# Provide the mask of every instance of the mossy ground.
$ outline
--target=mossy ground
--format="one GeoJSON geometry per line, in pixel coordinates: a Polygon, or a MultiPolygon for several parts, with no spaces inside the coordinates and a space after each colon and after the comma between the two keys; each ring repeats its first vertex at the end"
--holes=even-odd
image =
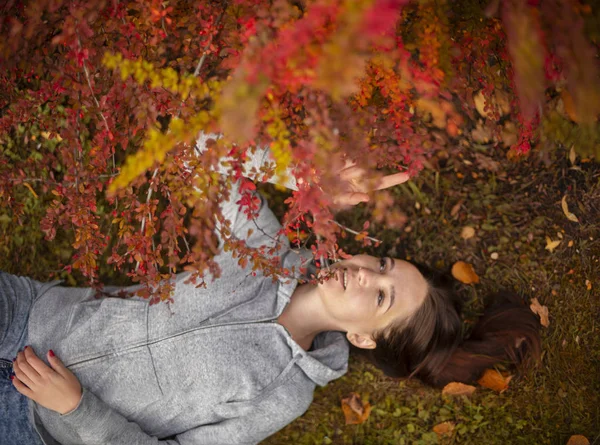
{"type": "MultiPolygon", "coordinates": [[[[384,243],[370,252],[412,259],[447,271],[457,259],[471,263],[481,278],[480,284],[460,289],[466,303],[465,318],[467,325],[475,320],[486,302],[486,297],[500,289],[512,289],[527,297],[537,297],[550,311],[550,327],[543,330],[543,356],[538,366],[518,374],[506,392],[500,395],[480,387],[470,399],[445,399],[439,390],[429,389],[413,381],[397,381],[387,378],[362,360],[351,359],[349,374],[316,392],[314,402],[305,415],[264,443],[269,444],[421,444],[436,443],[494,444],[565,444],[572,434],[585,434],[592,443],[600,441],[600,164],[579,159],[572,165],[566,151],[547,153],[533,152],[529,157],[516,162],[507,161],[504,151],[481,146],[460,148],[446,156],[442,152],[431,160],[431,168],[426,169],[411,183],[395,188],[397,204],[408,215],[408,223],[400,230],[390,230],[373,224],[369,231],[384,243]],[[350,392],[357,392],[374,407],[367,423],[346,427],[339,401],[350,392]],[[454,435],[440,441],[432,430],[433,426],[447,419],[457,424],[454,435]],[[561,209],[561,201],[566,194],[570,211],[577,215],[579,223],[569,221],[561,209]],[[461,229],[468,224],[476,229],[476,237],[465,241],[460,237],[461,229]],[[562,242],[553,252],[546,250],[546,237],[562,242]]],[[[18,226],[0,212],[0,269],[46,281],[52,273],[74,284],[80,279],[61,270],[60,262],[68,263],[72,251],[67,238],[45,242],[38,226],[45,206],[24,187],[22,201],[26,206],[25,217],[18,226]]],[[[350,227],[359,228],[369,218],[368,208],[360,206],[338,215],[338,221],[350,227]]],[[[123,281],[106,267],[102,274],[106,281],[123,281]]],[[[353,253],[362,250],[358,243],[347,241],[346,250],[353,253]]],[[[282,199],[272,195],[275,211],[282,199]]]]}
{"type": "MultiPolygon", "coordinates": [[[[542,329],[543,351],[541,362],[535,367],[519,373],[502,395],[480,387],[470,399],[443,397],[440,391],[422,386],[419,382],[391,380],[360,359],[351,359],[348,375],[315,392],[315,402],[305,415],[264,443],[271,444],[422,444],[445,443],[486,444],[565,444],[572,434],[584,434],[593,444],[600,441],[600,166],[594,162],[569,161],[567,152],[535,153],[518,162],[507,161],[504,151],[481,147],[431,159],[433,168],[424,170],[413,182],[396,188],[397,203],[408,215],[408,223],[400,231],[371,226],[370,232],[384,243],[372,253],[407,257],[447,271],[458,259],[471,263],[481,278],[480,284],[461,288],[466,304],[465,317],[467,325],[475,320],[485,304],[487,296],[500,289],[514,290],[527,298],[536,297],[550,309],[550,327],[542,329]],[[339,401],[350,392],[357,392],[374,407],[371,415],[364,425],[345,425],[339,401]],[[457,425],[453,435],[440,440],[432,430],[433,426],[448,419],[457,425]],[[570,212],[577,215],[579,223],[569,221],[561,209],[561,200],[566,194],[570,212]],[[476,236],[468,241],[461,238],[461,229],[468,224],[476,229],[476,236]],[[562,242],[552,253],[546,249],[546,237],[562,242]],[[499,255],[495,261],[490,255],[495,252],[499,255]]],[[[359,208],[338,216],[339,220],[350,227],[360,228],[369,215],[366,209],[359,208]]],[[[349,252],[360,250],[359,243],[346,245],[349,252]]]]}

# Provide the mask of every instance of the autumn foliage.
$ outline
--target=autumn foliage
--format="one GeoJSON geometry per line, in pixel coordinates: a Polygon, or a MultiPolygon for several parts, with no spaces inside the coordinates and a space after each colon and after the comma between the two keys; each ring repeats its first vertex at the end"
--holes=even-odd
{"type": "MultiPolygon", "coordinates": [[[[285,230],[294,243],[300,227],[319,236],[313,248],[318,256],[339,254],[336,239],[341,228],[332,222],[329,198],[321,190],[335,190],[339,182],[327,172],[332,154],[343,152],[366,167],[419,172],[432,154],[464,142],[501,148],[513,156],[575,142],[584,155],[598,155],[600,140],[597,120],[600,104],[597,58],[598,32],[594,26],[598,12],[580,1],[464,0],[324,0],[118,1],[13,0],[0,6],[0,194],[6,226],[22,223],[29,205],[44,206],[41,228],[48,240],[60,234],[69,238],[75,253],[64,269],[77,270],[97,286],[99,261],[106,261],[135,280],[152,285],[182,269],[218,274],[218,267],[211,259],[216,251],[215,214],[219,219],[218,198],[239,175],[250,146],[269,145],[274,161],[262,174],[284,173],[292,164],[303,183],[289,199],[285,230]],[[199,157],[193,152],[194,140],[201,131],[223,133],[225,138],[199,157]],[[234,156],[228,178],[213,172],[224,155],[234,156]]],[[[369,203],[374,221],[393,226],[403,221],[400,209],[393,210],[391,194],[381,192],[369,203]]],[[[275,267],[256,251],[231,239],[225,244],[243,261],[269,271],[275,267]]],[[[169,299],[168,285],[151,294],[155,301],[169,299]]]]}

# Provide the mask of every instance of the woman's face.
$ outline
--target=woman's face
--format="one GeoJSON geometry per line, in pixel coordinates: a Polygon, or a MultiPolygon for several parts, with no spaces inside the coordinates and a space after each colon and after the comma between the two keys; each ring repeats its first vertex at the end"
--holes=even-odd
{"type": "Polygon", "coordinates": [[[428,292],[428,283],[415,266],[406,261],[386,257],[380,258],[367,255],[357,255],[352,258],[335,263],[332,267],[333,275],[317,287],[324,306],[329,316],[339,329],[347,333],[348,339],[358,347],[369,348],[376,347],[372,335],[376,332],[410,317],[422,304],[428,292]]]}

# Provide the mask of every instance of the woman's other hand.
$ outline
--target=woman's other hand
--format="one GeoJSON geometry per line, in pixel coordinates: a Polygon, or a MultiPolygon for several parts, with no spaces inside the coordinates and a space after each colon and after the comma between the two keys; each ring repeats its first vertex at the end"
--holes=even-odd
{"type": "Polygon", "coordinates": [[[82,388],[76,376],[64,366],[60,359],[50,350],[47,356],[50,367],[39,358],[30,346],[26,346],[23,351],[19,352],[13,364],[14,374],[12,378],[13,384],[18,392],[29,398],[44,407],[62,414],[68,413],[78,407],[82,394],[82,388]]]}
{"type": "Polygon", "coordinates": [[[403,172],[387,175],[380,175],[369,172],[363,168],[357,166],[355,162],[346,160],[338,173],[341,182],[341,192],[338,192],[333,198],[333,202],[336,207],[343,207],[355,205],[361,202],[365,202],[369,201],[369,192],[376,190],[382,190],[408,181],[410,177],[407,173],[403,172]]]}

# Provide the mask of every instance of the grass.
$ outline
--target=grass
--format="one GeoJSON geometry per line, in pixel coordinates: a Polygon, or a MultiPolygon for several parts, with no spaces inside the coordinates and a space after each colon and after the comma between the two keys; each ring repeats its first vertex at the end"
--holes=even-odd
{"type": "MultiPolygon", "coordinates": [[[[529,298],[536,297],[550,310],[550,327],[543,329],[543,354],[538,366],[518,373],[502,395],[480,387],[471,398],[447,399],[437,390],[428,388],[414,381],[398,381],[387,378],[368,364],[358,359],[351,359],[348,374],[316,392],[314,402],[305,415],[268,440],[264,444],[459,444],[566,444],[571,435],[583,434],[593,443],[600,443],[600,197],[600,167],[597,163],[576,161],[572,166],[566,152],[538,153],[516,163],[507,160],[503,152],[483,149],[454,152],[450,158],[439,156],[431,161],[432,165],[411,183],[396,188],[396,202],[407,214],[408,222],[403,230],[394,231],[372,225],[371,233],[385,242],[372,253],[411,258],[447,271],[458,259],[471,263],[481,278],[481,284],[462,287],[461,292],[466,302],[465,318],[471,322],[483,308],[487,296],[502,288],[514,290],[529,298]],[[345,426],[339,401],[350,392],[357,392],[374,407],[366,424],[345,426]],[[438,438],[432,429],[437,423],[450,420],[457,426],[451,436],[438,438]],[[580,223],[569,221],[561,209],[561,200],[566,194],[570,212],[577,214],[580,223]],[[476,229],[476,236],[468,241],[461,238],[461,229],[468,224],[476,229]],[[552,253],[546,249],[546,237],[562,242],[552,253]]],[[[364,208],[340,215],[339,221],[350,227],[361,227],[368,214],[364,208]]],[[[357,244],[345,246],[349,252],[360,250],[357,244]]]]}

